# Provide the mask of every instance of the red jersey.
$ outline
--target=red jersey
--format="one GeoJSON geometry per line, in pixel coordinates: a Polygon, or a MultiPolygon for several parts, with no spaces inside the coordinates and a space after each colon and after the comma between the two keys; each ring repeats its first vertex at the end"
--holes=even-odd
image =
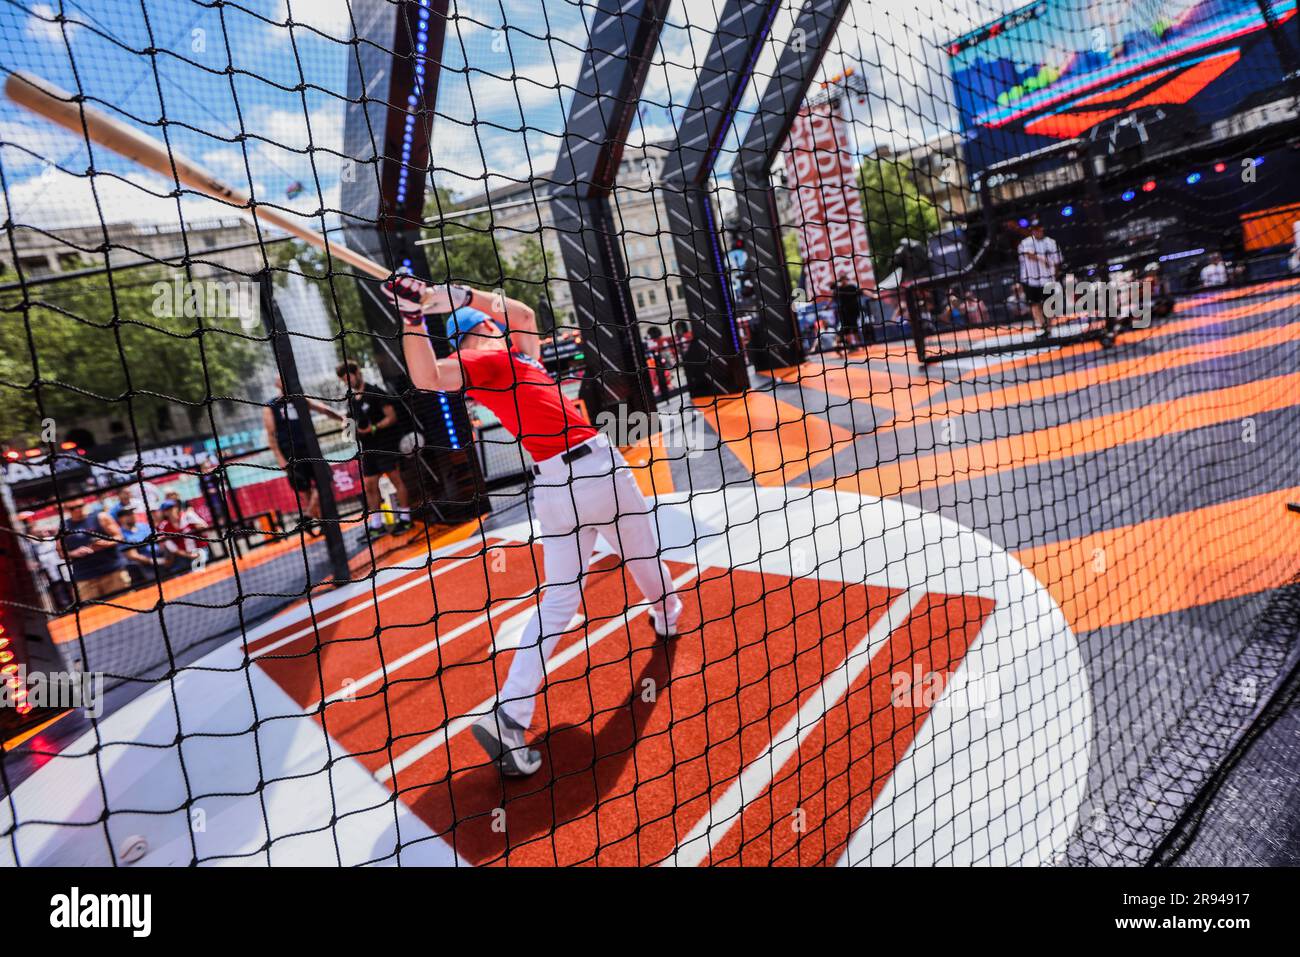
{"type": "Polygon", "coordinates": [[[598,433],[571,401],[562,394],[559,386],[539,361],[518,351],[492,350],[468,350],[459,353],[463,377],[468,396],[493,412],[505,428],[518,438],[535,462],[541,462],[595,437],[598,433]]]}

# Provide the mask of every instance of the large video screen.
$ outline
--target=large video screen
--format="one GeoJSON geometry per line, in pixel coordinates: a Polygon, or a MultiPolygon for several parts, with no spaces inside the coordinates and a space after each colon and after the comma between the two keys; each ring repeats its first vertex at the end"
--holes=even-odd
{"type": "Polygon", "coordinates": [[[1297,40],[1296,0],[1039,0],[950,43],[947,49],[961,122],[968,140],[967,165],[973,177],[992,164],[1086,133],[1106,120],[1147,106],[1189,111],[1187,121],[1197,125],[1209,124],[1242,108],[1242,103],[1260,90],[1279,84],[1283,75],[1274,29],[1295,49],[1297,40]],[[1271,5],[1273,28],[1267,24],[1260,4],[1271,5]]]}

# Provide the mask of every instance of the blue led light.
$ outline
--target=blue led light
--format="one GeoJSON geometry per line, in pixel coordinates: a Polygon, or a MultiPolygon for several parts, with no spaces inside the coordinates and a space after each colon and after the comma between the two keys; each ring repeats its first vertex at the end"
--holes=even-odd
{"type": "Polygon", "coordinates": [[[1022,218],[1018,220],[1018,225],[1022,228],[1028,228],[1029,222],[1026,218],[1022,218]]]}
{"type": "Polygon", "coordinates": [[[460,448],[460,443],[451,414],[451,407],[449,401],[444,393],[437,393],[447,427],[449,443],[454,450],[460,448]]]}
{"type": "Polygon", "coordinates": [[[1121,198],[1124,202],[1128,202],[1132,200],[1135,196],[1135,190],[1129,189],[1124,192],[1121,196],[1121,198]]]}
{"type": "Polygon", "coordinates": [[[1063,207],[1060,214],[1064,217],[1069,217],[1073,215],[1074,210],[1071,205],[1066,205],[1068,206],[1063,207]]]}
{"type": "Polygon", "coordinates": [[[1186,177],[1186,183],[1189,185],[1194,185],[1201,180],[1202,176],[1199,172],[1193,172],[1186,177]]]}

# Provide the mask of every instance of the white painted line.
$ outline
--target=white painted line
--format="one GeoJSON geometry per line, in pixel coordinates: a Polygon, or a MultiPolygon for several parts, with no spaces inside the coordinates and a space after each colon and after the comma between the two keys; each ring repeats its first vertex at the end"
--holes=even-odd
{"type": "Polygon", "coordinates": [[[248,656],[255,660],[301,638],[312,634],[319,629],[339,622],[361,611],[376,606],[379,602],[428,582],[459,567],[465,563],[480,557],[481,553],[476,553],[448,564],[426,575],[417,570],[411,580],[383,592],[370,591],[368,600],[328,617],[313,622],[307,626],[256,650],[248,656]]]}
{"type": "Polygon", "coordinates": [[[764,752],[748,764],[727,790],[709,809],[661,866],[697,866],[707,859],[712,850],[738,821],[747,803],[765,792],[776,774],[797,752],[802,741],[820,724],[831,707],[847,694],[853,684],[867,668],[875,654],[892,633],[904,624],[926,592],[924,588],[911,588],[891,603],[884,614],[850,652],[844,663],[827,676],[816,693],[812,694],[794,716],[772,738],[764,752]]]}
{"type": "MultiPolygon", "coordinates": [[[[434,563],[454,556],[456,552],[472,543],[467,539],[445,545],[415,557],[423,563],[417,566],[403,565],[386,566],[378,571],[373,580],[367,579],[348,584],[296,605],[250,630],[243,639],[245,646],[250,646],[270,634],[292,624],[312,618],[362,595],[373,595],[375,590],[394,581],[404,580],[411,573],[425,570],[434,563]]],[[[471,558],[494,546],[485,543],[491,538],[478,542],[479,551],[464,557],[471,558]]]]}
{"type": "MultiPolygon", "coordinates": [[[[354,698],[360,690],[387,679],[401,669],[489,621],[492,617],[512,609],[527,601],[536,600],[538,595],[534,593],[505,601],[443,635],[437,635],[430,641],[331,694],[323,703],[328,704],[354,698]]],[[[314,711],[321,705],[318,700],[305,710],[314,711]]]]}
{"type": "MultiPolygon", "coordinates": [[[[496,698],[493,694],[467,713],[448,722],[375,772],[376,779],[384,783],[390,781],[394,776],[440,748],[469,727],[493,707],[496,698]]],[[[587,636],[585,641],[578,641],[546,662],[546,674],[550,674],[580,655],[586,653],[607,636],[624,627],[649,610],[649,603],[642,602],[632,606],[621,615],[612,619],[587,636]]],[[[694,568],[673,580],[672,587],[675,592],[699,575],[700,569],[694,568]]]]}

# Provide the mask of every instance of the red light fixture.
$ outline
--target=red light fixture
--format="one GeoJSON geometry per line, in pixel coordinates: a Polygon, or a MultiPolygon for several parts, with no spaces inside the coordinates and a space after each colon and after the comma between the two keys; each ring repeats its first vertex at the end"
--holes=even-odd
{"type": "Polygon", "coordinates": [[[1153,192],[1156,188],[1156,182],[1153,180],[1149,180],[1143,183],[1142,188],[1143,192],[1153,192]]]}
{"type": "Polygon", "coordinates": [[[1222,162],[1218,162],[1213,166],[1215,173],[1223,173],[1226,169],[1226,164],[1222,162]]]}

